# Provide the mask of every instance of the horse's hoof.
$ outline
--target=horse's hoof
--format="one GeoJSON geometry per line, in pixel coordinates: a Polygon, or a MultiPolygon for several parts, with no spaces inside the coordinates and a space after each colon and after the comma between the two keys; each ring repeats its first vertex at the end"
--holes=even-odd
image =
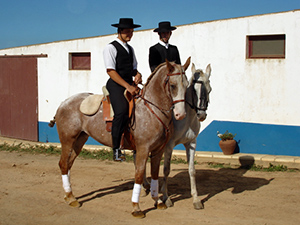
{"type": "Polygon", "coordinates": [[[69,203],[69,206],[76,208],[78,208],[82,205],[76,200],[74,201],[69,203]]]}
{"type": "Polygon", "coordinates": [[[66,194],[64,198],[65,202],[70,206],[75,208],[75,207],[77,208],[81,206],[81,205],[73,195],[71,191],[70,193],[66,193],[66,194]]]}
{"type": "Polygon", "coordinates": [[[132,214],[135,218],[144,218],[145,216],[145,214],[141,211],[133,211],[132,214]]]}
{"type": "Polygon", "coordinates": [[[164,203],[160,203],[157,205],[157,209],[163,210],[168,208],[167,207],[164,203]]]}
{"type": "Polygon", "coordinates": [[[195,202],[193,203],[194,207],[194,209],[198,210],[203,209],[204,209],[204,206],[202,202],[200,200],[199,202],[195,202]]]}
{"type": "Polygon", "coordinates": [[[173,204],[171,200],[170,199],[169,197],[165,202],[165,204],[168,208],[173,206],[173,204]]]}
{"type": "Polygon", "coordinates": [[[168,209],[166,208],[168,207],[164,204],[166,203],[164,203],[160,200],[154,204],[155,208],[156,208],[160,210],[168,209]]]}

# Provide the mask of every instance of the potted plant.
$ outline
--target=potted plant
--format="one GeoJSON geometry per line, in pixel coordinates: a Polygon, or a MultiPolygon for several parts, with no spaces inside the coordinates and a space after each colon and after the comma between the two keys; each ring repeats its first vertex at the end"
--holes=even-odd
{"type": "Polygon", "coordinates": [[[225,155],[229,155],[234,153],[236,146],[236,142],[233,138],[237,135],[235,133],[234,135],[227,130],[224,134],[219,133],[219,131],[217,131],[217,136],[221,139],[219,143],[219,145],[222,150],[224,154],[225,155]]]}

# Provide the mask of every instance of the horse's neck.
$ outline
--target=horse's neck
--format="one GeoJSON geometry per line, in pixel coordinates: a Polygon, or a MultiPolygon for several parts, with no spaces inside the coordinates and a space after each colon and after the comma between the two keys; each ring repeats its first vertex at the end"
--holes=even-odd
{"type": "Polygon", "coordinates": [[[192,84],[188,86],[185,97],[186,105],[186,113],[190,115],[187,115],[192,118],[197,117],[197,115],[196,111],[194,107],[197,107],[194,104],[194,100],[198,98],[198,97],[195,91],[194,92],[194,87],[192,84]]]}
{"type": "Polygon", "coordinates": [[[144,98],[154,103],[159,103],[163,106],[169,106],[171,107],[172,102],[170,98],[170,94],[168,88],[168,84],[165,84],[165,81],[167,72],[162,69],[161,68],[152,78],[152,79],[147,85],[144,89],[144,98]]]}
{"type": "Polygon", "coordinates": [[[191,85],[193,84],[189,85],[186,91],[185,99],[188,103],[193,105],[194,104],[193,101],[193,97],[196,98],[198,97],[196,96],[192,96],[196,94],[195,93],[193,85],[191,85]]]}

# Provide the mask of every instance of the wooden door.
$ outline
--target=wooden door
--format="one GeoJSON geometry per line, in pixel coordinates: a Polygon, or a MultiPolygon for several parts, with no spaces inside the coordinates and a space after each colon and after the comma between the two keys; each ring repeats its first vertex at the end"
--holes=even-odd
{"type": "Polygon", "coordinates": [[[0,135],[2,136],[27,140],[38,141],[38,96],[37,73],[37,56],[1,56],[0,59],[0,135]]]}

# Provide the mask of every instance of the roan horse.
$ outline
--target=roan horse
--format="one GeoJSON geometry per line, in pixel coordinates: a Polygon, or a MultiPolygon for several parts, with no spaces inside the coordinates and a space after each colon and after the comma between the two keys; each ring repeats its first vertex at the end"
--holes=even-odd
{"type": "MultiPolygon", "coordinates": [[[[194,64],[192,64],[192,76],[189,82],[185,98],[186,104],[185,108],[186,112],[186,117],[182,120],[173,120],[174,126],[174,132],[164,149],[164,178],[161,190],[163,194],[163,202],[165,203],[165,207],[170,207],[173,205],[171,200],[168,195],[167,182],[168,176],[170,172],[170,162],[173,150],[176,145],[181,144],[185,145],[187,159],[189,166],[189,172],[191,188],[191,194],[193,198],[194,209],[202,209],[203,205],[198,196],[196,187],[195,174],[194,160],[196,145],[196,139],[200,130],[200,122],[204,121],[207,115],[206,112],[209,101],[209,94],[212,89],[210,85],[211,66],[207,65],[205,73],[201,70],[196,70],[194,64]]],[[[143,185],[145,191],[144,195],[149,192],[150,185],[145,176],[143,185]]]]}
{"type": "MultiPolygon", "coordinates": [[[[158,178],[160,161],[163,153],[163,147],[166,143],[173,132],[172,110],[176,119],[182,119],[185,115],[185,106],[184,97],[188,83],[185,72],[191,62],[189,57],[183,66],[172,63],[167,61],[156,68],[154,72],[150,75],[135,103],[135,116],[134,126],[130,126],[130,132],[133,136],[136,149],[135,176],[135,182],[132,195],[132,200],[133,208],[132,215],[135,217],[145,217],[139,206],[139,197],[147,160],[150,152],[152,156],[151,161],[151,182],[153,195],[152,196],[156,204],[160,204],[158,196],[158,178]]],[[[63,187],[65,191],[65,201],[71,206],[79,208],[80,204],[74,196],[72,192],[70,181],[70,171],[75,159],[79,154],[89,135],[99,142],[107,146],[112,146],[112,142],[111,133],[106,131],[106,125],[103,119],[102,104],[98,111],[93,115],[89,116],[82,114],[79,110],[80,105],[83,100],[91,94],[85,93],[80,93],[69,98],[62,102],[58,109],[54,118],[48,126],[54,126],[55,121],[57,125],[57,129],[62,149],[59,165],[62,175],[63,187]]],[[[130,144],[128,140],[124,140],[124,149],[130,149],[130,144]]]]}

